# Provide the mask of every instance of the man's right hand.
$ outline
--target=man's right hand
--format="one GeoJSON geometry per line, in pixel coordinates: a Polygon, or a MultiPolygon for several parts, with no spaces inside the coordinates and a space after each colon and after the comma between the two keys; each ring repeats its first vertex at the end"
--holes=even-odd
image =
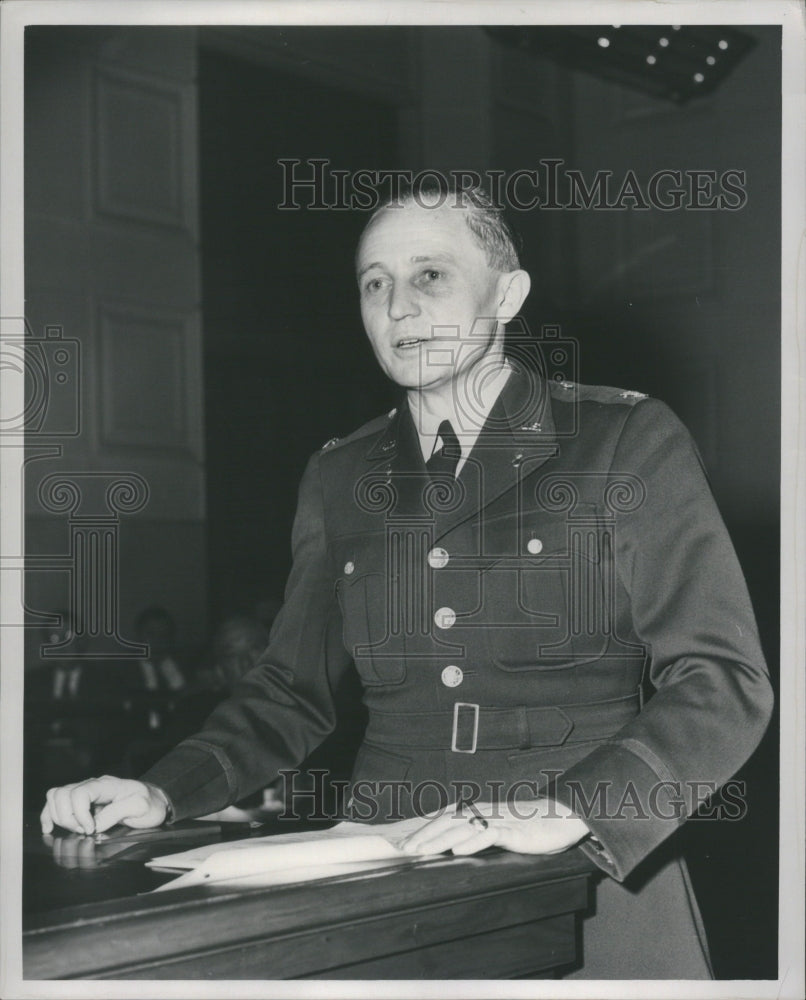
{"type": "Polygon", "coordinates": [[[155,786],[140,781],[109,776],[104,776],[50,789],[47,793],[47,801],[40,815],[42,833],[50,833],[56,825],[76,833],[90,834],[103,832],[118,823],[139,829],[161,826],[167,817],[168,801],[164,794],[155,786]]]}

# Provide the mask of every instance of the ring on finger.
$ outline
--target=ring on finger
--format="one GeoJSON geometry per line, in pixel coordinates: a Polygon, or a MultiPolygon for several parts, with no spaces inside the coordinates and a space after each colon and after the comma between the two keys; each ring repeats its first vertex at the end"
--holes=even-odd
{"type": "Polygon", "coordinates": [[[470,825],[475,827],[481,830],[486,830],[489,825],[486,819],[480,816],[472,816],[468,821],[470,825]]]}

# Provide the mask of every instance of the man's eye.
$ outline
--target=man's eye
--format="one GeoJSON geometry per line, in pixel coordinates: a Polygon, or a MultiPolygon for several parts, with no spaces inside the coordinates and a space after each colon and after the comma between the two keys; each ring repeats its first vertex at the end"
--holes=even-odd
{"type": "Polygon", "coordinates": [[[444,276],[440,270],[432,268],[428,268],[421,273],[425,283],[432,283],[440,281],[444,276]]]}
{"type": "Polygon", "coordinates": [[[379,278],[372,278],[367,281],[364,287],[366,292],[371,293],[378,292],[383,286],[383,280],[379,278]]]}

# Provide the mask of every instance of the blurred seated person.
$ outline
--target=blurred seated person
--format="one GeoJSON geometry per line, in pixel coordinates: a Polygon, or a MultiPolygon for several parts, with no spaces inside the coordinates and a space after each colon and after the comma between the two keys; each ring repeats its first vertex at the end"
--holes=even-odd
{"type": "Polygon", "coordinates": [[[140,612],[135,621],[135,636],[138,641],[146,645],[149,651],[146,657],[137,661],[138,671],[128,678],[132,687],[150,691],[168,691],[175,692],[183,690],[186,685],[185,677],[176,659],[175,650],[176,625],[173,617],[164,607],[153,605],[140,612]]]}
{"type": "Polygon", "coordinates": [[[220,692],[222,697],[228,694],[235,683],[246,673],[256,665],[261,654],[268,644],[269,630],[258,620],[245,615],[234,615],[223,622],[214,636],[212,652],[212,663],[198,670],[195,680],[196,689],[220,692]]]}
{"type": "Polygon", "coordinates": [[[136,774],[156,761],[168,749],[197,730],[219,702],[226,698],[235,682],[253,667],[268,644],[268,632],[257,620],[239,614],[225,620],[214,635],[210,660],[198,668],[190,684],[185,684],[173,699],[170,713],[163,713],[159,726],[151,726],[153,732],[133,741],[127,749],[124,759],[126,773],[136,774]]]}
{"type": "Polygon", "coordinates": [[[116,677],[117,691],[123,699],[135,732],[159,731],[175,710],[180,696],[187,687],[185,676],[177,661],[175,650],[176,623],[169,611],[159,605],[152,605],[139,612],[134,624],[134,638],[147,647],[146,656],[138,658],[122,658],[117,662],[116,677]]]}

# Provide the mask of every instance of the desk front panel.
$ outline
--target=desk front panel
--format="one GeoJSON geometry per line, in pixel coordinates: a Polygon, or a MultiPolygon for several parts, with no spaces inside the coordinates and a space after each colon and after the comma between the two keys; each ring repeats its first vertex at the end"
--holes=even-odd
{"type": "MultiPolygon", "coordinates": [[[[578,949],[577,914],[587,906],[591,865],[580,852],[540,858],[493,850],[471,858],[440,857],[408,862],[398,868],[283,887],[238,890],[226,885],[203,886],[162,893],[125,894],[93,903],[84,903],[94,878],[98,884],[116,868],[116,885],[131,888],[142,869],[148,882],[154,877],[139,859],[119,860],[101,868],[72,872],[80,905],[65,906],[71,884],[59,883],[59,906],[48,910],[39,903],[26,919],[23,950],[25,979],[126,979],[449,978],[501,978],[538,974],[574,961],[578,949]]],[[[47,867],[39,852],[38,878],[45,879],[47,867]]],[[[165,853],[164,846],[154,846],[153,855],[165,853]]]]}

